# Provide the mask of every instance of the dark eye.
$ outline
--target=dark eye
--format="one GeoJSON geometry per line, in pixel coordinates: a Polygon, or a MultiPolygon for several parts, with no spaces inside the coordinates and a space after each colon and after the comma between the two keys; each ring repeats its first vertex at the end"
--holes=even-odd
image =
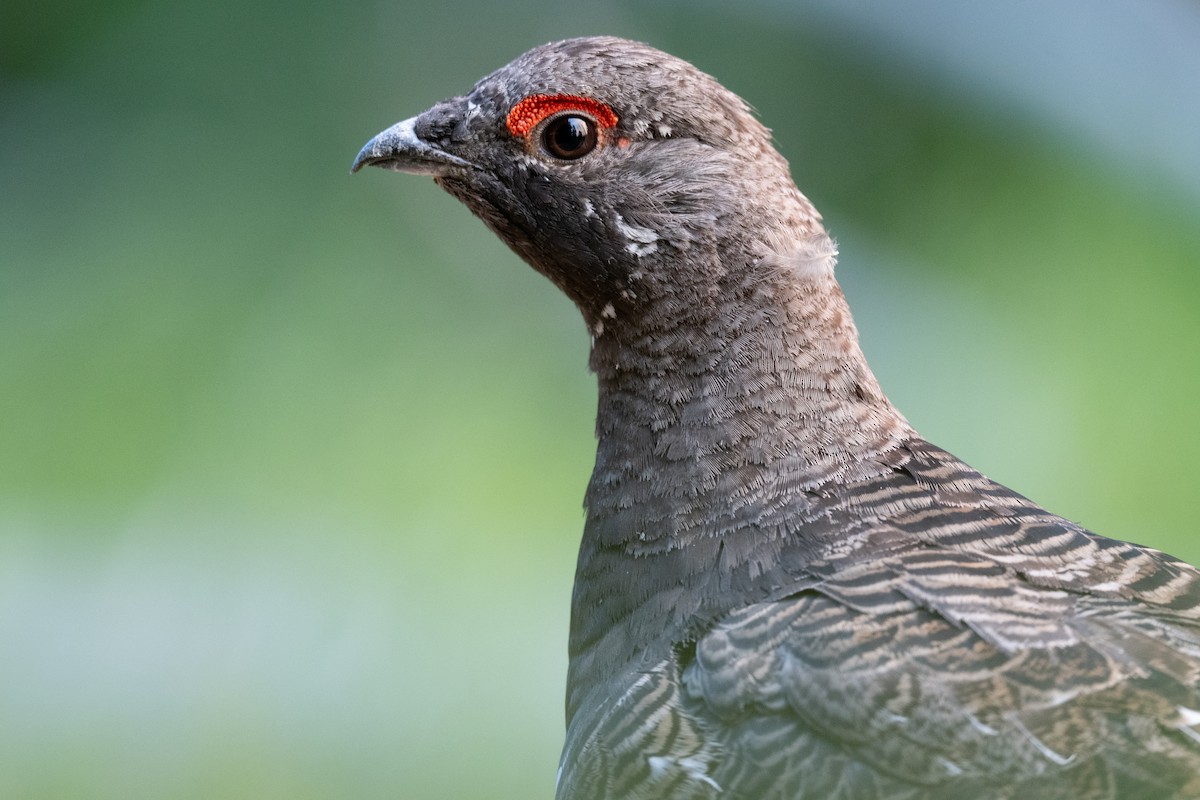
{"type": "Polygon", "coordinates": [[[542,142],[546,151],[556,158],[567,160],[573,160],[585,156],[596,147],[598,140],[597,125],[591,118],[577,114],[564,114],[553,119],[547,124],[542,134],[542,142]]]}

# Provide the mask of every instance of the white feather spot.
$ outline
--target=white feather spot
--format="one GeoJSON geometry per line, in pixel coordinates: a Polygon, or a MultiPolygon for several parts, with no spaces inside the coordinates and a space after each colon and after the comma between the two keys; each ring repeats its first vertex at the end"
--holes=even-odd
{"type": "Polygon", "coordinates": [[[583,206],[584,216],[589,218],[595,216],[595,210],[593,205],[590,200],[584,198],[583,206]]]}
{"type": "Polygon", "coordinates": [[[1047,759],[1059,766],[1066,766],[1072,763],[1076,760],[1076,756],[1073,754],[1069,756],[1063,756],[1052,749],[1030,731],[1014,716],[1012,721],[1031,744],[1047,759]]]}
{"type": "Polygon", "coordinates": [[[935,760],[944,767],[948,775],[953,776],[957,776],[963,774],[963,769],[953,762],[943,757],[939,757],[935,760]]]}
{"type": "Polygon", "coordinates": [[[479,104],[468,100],[467,106],[467,110],[463,118],[464,124],[469,123],[480,113],[480,108],[479,104]]]}
{"type": "Polygon", "coordinates": [[[773,251],[761,260],[762,264],[788,273],[796,278],[810,280],[832,277],[838,252],[836,244],[828,235],[820,234],[803,240],[798,246],[793,242],[767,242],[773,251]]]}
{"type": "Polygon", "coordinates": [[[657,251],[657,242],[659,237],[656,231],[648,228],[628,224],[619,213],[614,216],[617,230],[627,239],[626,250],[636,256],[641,257],[657,251]]]}
{"type": "Polygon", "coordinates": [[[1077,697],[1079,693],[1078,689],[1073,691],[1052,691],[1047,693],[1046,700],[1053,706],[1060,705],[1069,702],[1077,697]]]}
{"type": "Polygon", "coordinates": [[[1200,724],[1200,710],[1192,709],[1181,705],[1176,707],[1181,719],[1183,726],[1190,726],[1200,724]]]}
{"type": "Polygon", "coordinates": [[[974,715],[968,712],[966,716],[971,725],[978,731],[984,735],[989,736],[997,736],[999,731],[983,722],[974,715]]]}
{"type": "Polygon", "coordinates": [[[676,769],[682,769],[687,776],[693,780],[709,785],[717,791],[721,791],[720,785],[707,774],[707,765],[702,761],[693,757],[679,758],[668,756],[649,756],[647,759],[652,780],[657,780],[663,778],[676,769]]]}
{"type": "Polygon", "coordinates": [[[612,303],[608,302],[602,309],[600,315],[602,318],[615,319],[616,315],[615,309],[612,303]]]}

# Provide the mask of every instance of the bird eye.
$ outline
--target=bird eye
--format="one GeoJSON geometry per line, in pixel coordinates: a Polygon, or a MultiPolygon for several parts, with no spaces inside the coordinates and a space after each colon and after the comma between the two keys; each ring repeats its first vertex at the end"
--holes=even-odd
{"type": "Polygon", "coordinates": [[[595,148],[598,142],[598,133],[595,121],[581,114],[567,113],[551,119],[544,129],[541,137],[543,146],[550,155],[563,160],[574,160],[585,156],[595,148]]]}

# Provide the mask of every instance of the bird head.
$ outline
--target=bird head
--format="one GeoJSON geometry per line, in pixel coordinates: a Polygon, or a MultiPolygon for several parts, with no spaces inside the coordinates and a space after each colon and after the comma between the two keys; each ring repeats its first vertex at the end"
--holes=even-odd
{"type": "Polygon", "coordinates": [[[478,82],[468,94],[448,99],[379,133],[363,147],[352,167],[374,166],[428,176],[463,202],[523,258],[558,285],[580,308],[595,335],[603,331],[606,319],[635,319],[653,313],[659,320],[715,303],[730,273],[786,260],[796,241],[823,235],[818,214],[794,186],[786,163],[744,101],[692,65],[646,45],[612,37],[591,37],[562,41],[535,48],[478,82]]]}

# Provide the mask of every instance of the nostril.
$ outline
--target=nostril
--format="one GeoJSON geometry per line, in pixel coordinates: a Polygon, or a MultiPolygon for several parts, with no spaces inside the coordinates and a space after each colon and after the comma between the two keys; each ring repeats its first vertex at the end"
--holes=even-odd
{"type": "Polygon", "coordinates": [[[460,98],[438,104],[425,113],[418,119],[415,131],[418,137],[432,144],[440,144],[464,140],[468,134],[461,108],[463,100],[460,98]]]}

